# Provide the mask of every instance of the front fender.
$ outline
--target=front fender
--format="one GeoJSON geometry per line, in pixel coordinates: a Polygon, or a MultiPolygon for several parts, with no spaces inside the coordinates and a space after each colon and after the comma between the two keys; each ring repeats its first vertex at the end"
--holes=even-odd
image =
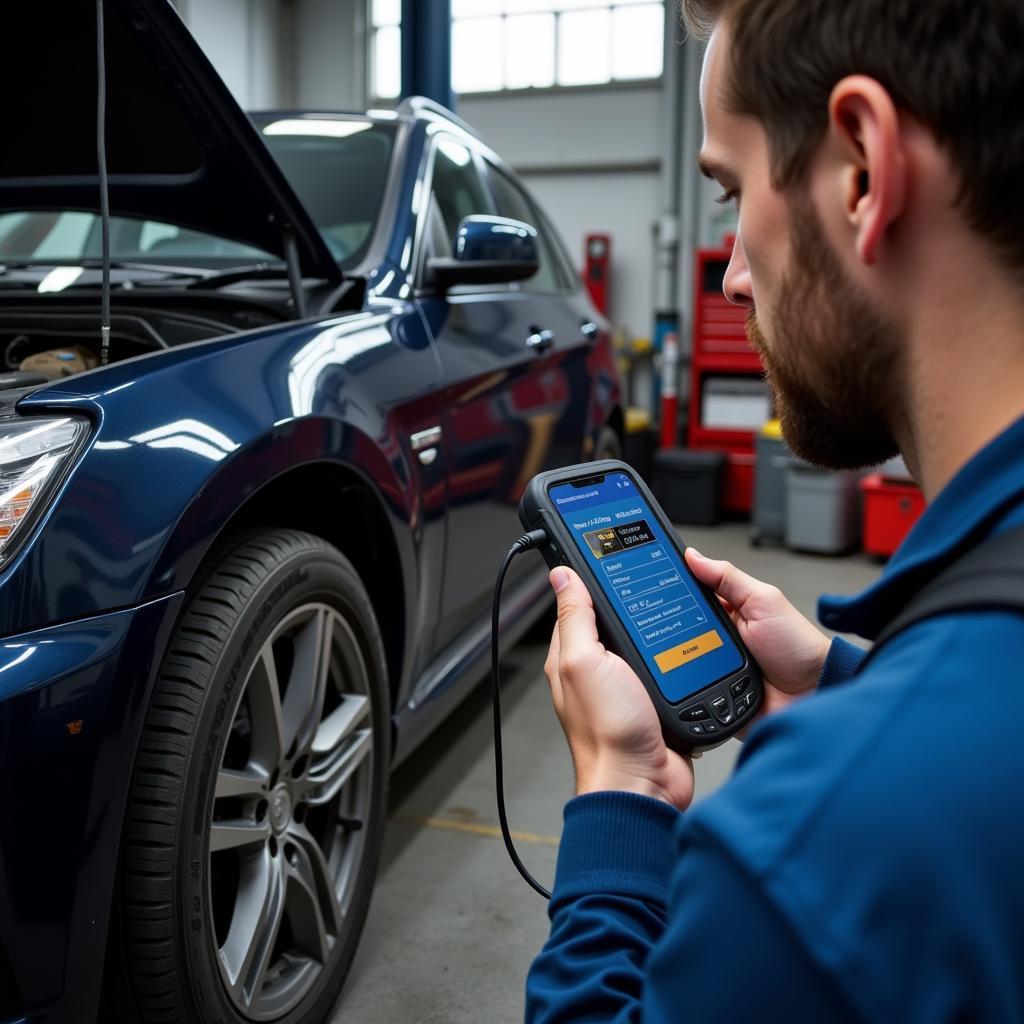
{"type": "Polygon", "coordinates": [[[372,481],[401,537],[401,524],[413,522],[425,481],[413,471],[407,435],[431,425],[437,409],[437,364],[420,320],[398,308],[383,314],[359,314],[324,322],[265,329],[179,348],[104,368],[39,391],[21,402],[19,412],[75,412],[91,416],[96,426],[89,444],[25,547],[0,576],[0,636],[139,603],[183,587],[221,526],[248,496],[288,468],[323,459],[350,465],[372,481]]]}
{"type": "Polygon", "coordinates": [[[295,468],[322,463],[339,466],[360,477],[364,485],[376,495],[389,520],[389,526],[404,566],[415,563],[415,536],[407,524],[419,521],[415,513],[420,500],[404,465],[396,466],[373,440],[352,425],[318,416],[284,422],[251,443],[225,463],[205,481],[174,525],[155,563],[144,592],[148,597],[187,588],[226,523],[265,487],[295,468]]]}

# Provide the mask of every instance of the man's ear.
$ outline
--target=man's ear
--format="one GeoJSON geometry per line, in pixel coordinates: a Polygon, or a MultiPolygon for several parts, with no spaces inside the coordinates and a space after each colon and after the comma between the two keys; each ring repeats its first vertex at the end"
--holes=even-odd
{"type": "Polygon", "coordinates": [[[841,183],[841,192],[845,216],[855,231],[857,255],[866,264],[874,264],[878,260],[879,249],[887,230],[903,212],[906,200],[908,167],[900,132],[899,118],[891,96],[875,79],[861,75],[851,75],[843,79],[833,88],[829,102],[829,129],[844,161],[841,183]]]}

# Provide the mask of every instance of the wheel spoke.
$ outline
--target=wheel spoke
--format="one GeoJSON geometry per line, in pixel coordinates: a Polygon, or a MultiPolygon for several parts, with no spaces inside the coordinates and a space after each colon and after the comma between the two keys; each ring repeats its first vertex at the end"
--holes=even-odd
{"type": "Polygon", "coordinates": [[[362,729],[354,732],[330,754],[314,763],[307,776],[304,795],[306,802],[313,806],[323,805],[333,799],[353,774],[360,766],[372,750],[372,730],[362,729]]]}
{"type": "Polygon", "coordinates": [[[333,637],[333,615],[327,608],[319,608],[294,639],[294,659],[282,708],[282,738],[284,751],[305,749],[310,742],[322,715],[333,637]]]}
{"type": "Polygon", "coordinates": [[[272,832],[268,821],[256,822],[245,818],[213,822],[210,832],[210,853],[231,849],[242,848],[253,844],[266,842],[272,832]]]}
{"type": "Polygon", "coordinates": [[[247,682],[247,693],[251,718],[252,744],[251,760],[270,772],[279,764],[284,752],[282,733],[282,712],[278,679],[271,644],[267,643],[261,650],[250,672],[247,682]]]}
{"type": "Polygon", "coordinates": [[[219,953],[228,984],[238,1004],[248,1009],[259,995],[270,964],[285,905],[285,883],[280,862],[265,849],[259,856],[250,858],[243,863],[235,912],[228,935],[219,953]]]}
{"type": "Polygon", "coordinates": [[[264,796],[269,777],[260,766],[254,766],[241,770],[221,768],[217,775],[215,791],[215,798],[248,798],[264,796]]]}
{"type": "Polygon", "coordinates": [[[292,856],[287,872],[286,911],[296,943],[302,951],[324,964],[341,929],[341,914],[334,885],[323,852],[312,836],[304,828],[296,827],[289,835],[293,841],[292,856]]]}
{"type": "Polygon", "coordinates": [[[369,697],[358,695],[345,695],[341,704],[326,718],[320,723],[312,743],[312,752],[315,757],[322,757],[341,745],[346,740],[356,727],[370,712],[369,697]]]}

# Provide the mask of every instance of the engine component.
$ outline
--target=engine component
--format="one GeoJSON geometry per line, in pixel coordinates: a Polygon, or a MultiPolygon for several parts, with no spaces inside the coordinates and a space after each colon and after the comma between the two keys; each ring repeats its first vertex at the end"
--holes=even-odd
{"type": "Polygon", "coordinates": [[[81,373],[96,367],[98,363],[96,356],[87,348],[80,345],[64,348],[52,349],[34,354],[24,359],[19,366],[20,371],[43,374],[50,381],[81,373]]]}

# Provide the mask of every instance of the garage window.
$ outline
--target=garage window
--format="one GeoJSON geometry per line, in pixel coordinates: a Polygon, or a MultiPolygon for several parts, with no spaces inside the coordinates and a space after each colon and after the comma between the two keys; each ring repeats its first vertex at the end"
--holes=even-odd
{"type": "MultiPolygon", "coordinates": [[[[452,0],[452,87],[459,94],[570,86],[596,85],[657,78],[662,75],[665,6],[662,0],[459,0],[452,0]]],[[[400,0],[371,0],[371,57],[373,94],[381,100],[398,97],[400,89],[400,0]]]]}

